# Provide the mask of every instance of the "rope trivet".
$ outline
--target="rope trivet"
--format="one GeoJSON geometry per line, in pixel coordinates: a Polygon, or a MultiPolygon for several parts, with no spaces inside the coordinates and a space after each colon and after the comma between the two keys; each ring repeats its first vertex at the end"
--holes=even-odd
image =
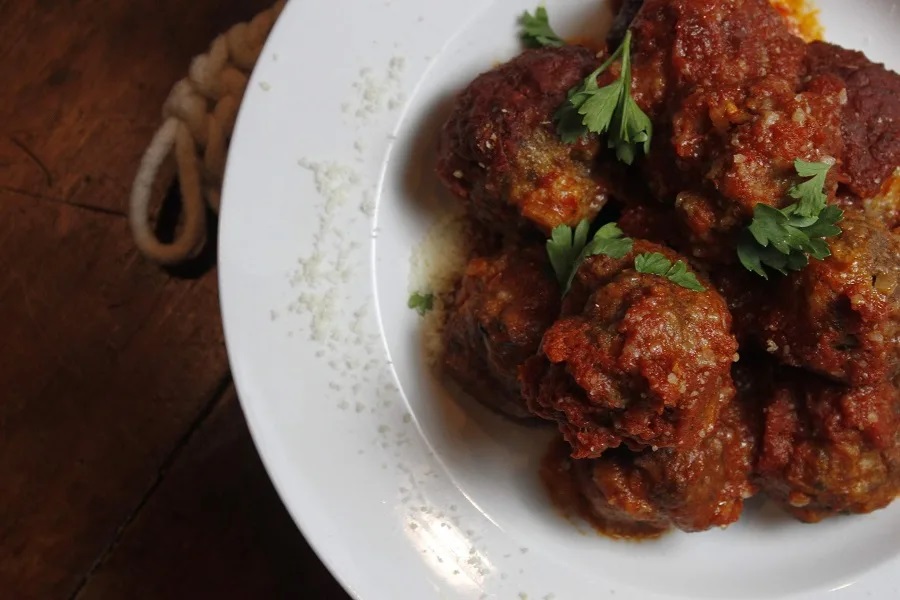
{"type": "Polygon", "coordinates": [[[283,7],[285,0],[278,0],[273,7],[259,14],[247,23],[237,24],[213,41],[208,52],[195,58],[190,67],[188,76],[174,86],[163,107],[163,124],[154,136],[141,161],[131,192],[129,214],[131,228],[137,246],[145,256],[161,264],[173,264],[197,255],[206,243],[206,206],[218,213],[227,150],[236,117],[249,77],[272,27],[283,7]],[[183,221],[179,232],[171,243],[164,243],[157,238],[150,223],[149,205],[153,185],[162,166],[170,154],[174,154],[182,200],[183,221]]]}

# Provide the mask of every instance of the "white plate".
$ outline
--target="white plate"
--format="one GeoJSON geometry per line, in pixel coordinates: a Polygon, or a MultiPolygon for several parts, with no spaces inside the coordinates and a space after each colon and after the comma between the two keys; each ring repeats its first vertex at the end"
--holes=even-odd
{"type": "MultiPolygon", "coordinates": [[[[294,0],[277,24],[248,89],[230,155],[220,236],[220,270],[223,316],[234,376],[254,439],[272,478],[290,512],[329,567],[355,597],[370,599],[480,598],[799,598],[878,598],[899,597],[900,505],[866,517],[836,518],[812,527],[794,522],[765,507],[751,507],[740,523],[724,531],[668,535],[658,542],[622,543],[583,533],[554,513],[537,481],[537,462],[544,449],[543,434],[513,426],[470,403],[449,400],[425,370],[418,336],[419,318],[406,308],[409,257],[433,219],[440,192],[432,174],[434,136],[452,95],[475,75],[518,52],[515,18],[537,0],[346,0],[327,2],[294,0]]],[[[900,18],[895,0],[820,1],[828,38],[898,67],[895,37],[900,18]]],[[[598,30],[609,18],[598,0],[548,0],[551,17],[561,33],[598,30]]]]}

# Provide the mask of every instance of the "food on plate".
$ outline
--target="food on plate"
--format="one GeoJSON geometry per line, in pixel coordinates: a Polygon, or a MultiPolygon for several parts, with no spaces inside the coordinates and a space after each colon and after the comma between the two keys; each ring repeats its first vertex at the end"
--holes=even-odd
{"type": "MultiPolygon", "coordinates": [[[[831,164],[841,152],[840,120],[844,87],[836,77],[824,75],[807,80],[803,78],[806,44],[787,30],[780,16],[763,0],[744,2],[709,0],[648,0],[632,25],[635,31],[634,71],[639,81],[648,80],[653,89],[642,96],[660,131],[643,170],[658,201],[675,206],[677,221],[687,241],[680,250],[708,261],[731,262],[740,232],[760,205],[783,209],[796,201],[788,192],[802,180],[795,167],[796,161],[831,164]]],[[[826,183],[826,194],[833,198],[836,176],[832,171],[826,183]]]]}
{"type": "Polygon", "coordinates": [[[552,451],[540,469],[549,493],[613,536],[652,537],[674,527],[692,533],[738,521],[746,499],[760,492],[803,522],[883,508],[900,493],[900,76],[854,51],[817,40],[813,13],[797,0],[639,0],[623,2],[612,32],[590,48],[569,43],[554,30],[546,8],[522,16],[522,39],[531,49],[477,77],[456,99],[439,141],[437,173],[464,210],[481,247],[449,296],[442,338],[445,372],[479,401],[516,420],[532,417],[556,424],[565,456],[552,451]]]}
{"type": "Polygon", "coordinates": [[[864,200],[877,196],[900,164],[900,103],[896,100],[900,94],[900,75],[868,60],[862,53],[823,42],[813,42],[807,48],[807,72],[812,76],[827,75],[839,78],[845,86],[846,94],[840,130],[844,147],[842,159],[844,179],[841,183],[841,191],[859,200],[864,200]]]}
{"type": "Polygon", "coordinates": [[[595,69],[600,62],[594,51],[575,46],[531,49],[509,62],[478,77],[457,98],[451,115],[442,130],[439,143],[438,174],[450,191],[462,200],[472,218],[497,231],[534,227],[547,232],[559,224],[575,225],[583,219],[593,220],[606,202],[608,190],[599,165],[600,142],[597,136],[586,137],[568,145],[557,136],[552,122],[554,113],[566,98],[567,91],[595,69]]]}
{"type": "Polygon", "coordinates": [[[474,397],[489,407],[514,418],[532,418],[520,391],[518,372],[520,365],[537,352],[543,334],[556,318],[559,312],[560,292],[554,280],[552,269],[542,246],[505,251],[493,257],[476,257],[469,262],[449,309],[449,317],[444,329],[444,362],[447,373],[474,397]]]}
{"type": "Polygon", "coordinates": [[[636,240],[632,251],[618,260],[601,254],[588,258],[579,268],[561,314],[544,335],[540,354],[531,359],[522,371],[523,391],[531,410],[538,416],[557,422],[575,458],[598,458],[607,450],[624,444],[632,448],[692,448],[710,434],[717,421],[720,409],[734,394],[730,371],[738,347],[730,331],[731,318],[724,301],[711,287],[697,292],[658,275],[639,272],[635,267],[635,255],[657,253],[673,263],[682,259],[670,249],[636,240]]]}
{"type": "Polygon", "coordinates": [[[724,527],[738,520],[742,511],[744,500],[756,494],[756,486],[752,481],[752,470],[757,449],[758,431],[757,416],[752,405],[745,405],[736,396],[725,403],[717,420],[717,427],[696,445],[685,449],[666,448],[655,451],[651,449],[636,452],[623,448],[608,451],[597,459],[572,461],[576,481],[594,514],[606,527],[627,536],[635,527],[638,533],[662,532],[673,526],[688,532],[702,531],[714,527],[724,527]]]}
{"type": "Polygon", "coordinates": [[[861,53],[823,42],[810,43],[807,58],[807,68],[810,74],[827,74],[840,78],[846,86],[847,101],[844,107],[841,128],[844,150],[842,159],[844,177],[838,188],[838,194],[846,204],[863,208],[871,216],[895,231],[900,225],[900,109],[897,99],[900,94],[900,75],[870,61],[861,53]]]}
{"type": "Polygon", "coordinates": [[[866,513],[887,506],[900,492],[900,396],[896,383],[883,381],[872,387],[847,387],[799,370],[783,370],[773,383],[771,392],[763,407],[765,423],[756,472],[761,487],[767,494],[800,520],[812,523],[839,513],[866,513]]]}
{"type": "Polygon", "coordinates": [[[758,345],[779,358],[782,363],[814,371],[843,383],[860,386],[875,386],[900,376],[900,237],[893,235],[880,223],[852,210],[847,210],[841,223],[842,234],[830,242],[831,257],[821,261],[812,260],[807,268],[781,278],[771,286],[765,286],[756,302],[743,308],[754,323],[751,329],[758,345]]]}

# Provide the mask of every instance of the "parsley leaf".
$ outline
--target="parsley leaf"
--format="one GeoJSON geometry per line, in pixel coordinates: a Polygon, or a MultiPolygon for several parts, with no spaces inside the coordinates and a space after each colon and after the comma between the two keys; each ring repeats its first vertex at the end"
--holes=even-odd
{"type": "Polygon", "coordinates": [[[565,225],[560,225],[554,228],[551,233],[551,238],[547,241],[546,246],[549,258],[560,285],[565,285],[573,265],[586,244],[589,225],[588,220],[582,220],[574,230],[565,225]]]}
{"type": "Polygon", "coordinates": [[[826,207],[827,197],[824,191],[827,174],[832,165],[824,163],[812,163],[797,159],[794,164],[798,176],[811,178],[791,188],[787,193],[792,197],[799,200],[793,214],[805,217],[813,217],[817,215],[826,207]]]}
{"type": "Polygon", "coordinates": [[[660,253],[645,253],[635,257],[635,269],[641,273],[656,275],[664,277],[676,284],[689,290],[701,292],[706,289],[699,281],[694,273],[690,272],[685,262],[680,259],[673,264],[667,257],[660,253]]]}
{"type": "Polygon", "coordinates": [[[612,222],[604,225],[596,232],[591,241],[585,248],[585,258],[599,254],[603,254],[611,257],[615,259],[620,259],[630,252],[633,246],[633,240],[625,236],[616,223],[612,222]]]}
{"type": "Polygon", "coordinates": [[[559,47],[566,44],[554,31],[550,25],[547,11],[545,7],[541,6],[535,10],[535,15],[530,14],[528,11],[524,12],[520,18],[519,22],[522,28],[521,33],[521,37],[526,46],[535,48],[538,47],[559,47]]]}
{"type": "Polygon", "coordinates": [[[433,308],[434,295],[430,293],[426,294],[423,294],[416,292],[411,294],[407,304],[409,308],[417,311],[421,317],[423,316],[433,308]]]}
{"type": "Polygon", "coordinates": [[[645,253],[635,257],[635,269],[641,273],[652,274],[664,276],[667,271],[672,267],[672,262],[660,253],[645,253]]]}
{"type": "Polygon", "coordinates": [[[832,254],[824,238],[840,235],[841,230],[836,224],[842,219],[843,213],[839,208],[827,205],[827,196],[824,190],[828,171],[832,165],[821,163],[813,163],[797,160],[794,165],[798,175],[811,178],[789,189],[788,194],[799,201],[781,210],[765,204],[756,204],[753,220],[738,240],[737,253],[742,265],[749,270],[767,279],[766,266],[785,275],[789,271],[799,271],[807,266],[810,256],[821,261],[832,254]]]}
{"type": "Polygon", "coordinates": [[[653,125],[649,118],[640,108],[631,96],[631,32],[627,31],[619,48],[597,69],[580,84],[569,91],[567,100],[556,112],[557,131],[564,143],[573,143],[587,133],[608,134],[607,147],[615,149],[618,160],[627,164],[632,164],[640,148],[646,155],[649,151],[653,125]],[[615,81],[603,87],[597,85],[597,77],[621,57],[621,73],[615,81]]]}
{"type": "Polygon", "coordinates": [[[633,246],[633,240],[627,238],[615,223],[609,223],[601,227],[588,242],[589,221],[583,219],[574,230],[566,225],[561,225],[554,228],[547,243],[547,252],[564,295],[568,292],[579,266],[589,257],[600,254],[620,259],[630,252],[633,246]]]}

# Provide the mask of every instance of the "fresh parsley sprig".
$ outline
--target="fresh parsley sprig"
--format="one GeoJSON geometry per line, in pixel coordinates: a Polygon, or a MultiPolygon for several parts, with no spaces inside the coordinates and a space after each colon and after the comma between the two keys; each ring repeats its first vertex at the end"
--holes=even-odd
{"type": "Polygon", "coordinates": [[[640,108],[631,96],[631,32],[628,31],[619,47],[597,70],[592,73],[579,85],[569,91],[568,98],[555,114],[558,134],[565,143],[573,143],[589,132],[600,134],[608,133],[607,146],[615,149],[618,160],[627,164],[632,164],[640,148],[648,154],[652,135],[652,124],[649,118],[640,108]],[[621,59],[621,73],[615,81],[603,87],[598,86],[597,78],[617,59],[621,59]]]}
{"type": "Polygon", "coordinates": [[[827,197],[824,191],[827,175],[831,167],[829,163],[814,163],[797,159],[794,164],[795,170],[800,177],[808,177],[811,178],[794,186],[788,190],[788,194],[799,201],[793,211],[794,216],[813,218],[820,214],[827,204],[827,197]]]}
{"type": "Polygon", "coordinates": [[[679,259],[673,264],[667,257],[660,253],[645,253],[638,255],[635,259],[635,270],[641,273],[656,275],[663,277],[680,286],[693,291],[703,292],[706,288],[699,281],[694,273],[690,272],[685,262],[679,259]]]}
{"type": "Polygon", "coordinates": [[[826,163],[811,163],[797,159],[794,166],[798,175],[808,179],[788,189],[788,194],[799,201],[781,210],[762,203],[755,205],[753,220],[738,240],[737,253],[742,266],[768,280],[767,267],[784,274],[790,271],[798,271],[808,266],[809,256],[822,261],[832,254],[825,238],[840,235],[841,229],[836,225],[843,217],[843,212],[837,207],[828,205],[825,190],[826,178],[831,165],[826,163]]]}
{"type": "Polygon", "coordinates": [[[566,44],[564,40],[557,35],[550,25],[547,11],[545,7],[541,6],[535,10],[535,14],[533,15],[527,11],[522,14],[519,21],[522,29],[520,35],[525,45],[532,48],[541,47],[560,47],[566,44]]]}
{"type": "Polygon", "coordinates": [[[634,240],[626,237],[616,223],[609,223],[599,228],[590,241],[587,240],[590,226],[588,220],[582,220],[574,230],[569,226],[561,225],[554,228],[551,233],[551,237],[546,244],[548,255],[564,295],[568,292],[578,268],[589,257],[602,254],[618,260],[631,252],[634,240]]]}
{"type": "Polygon", "coordinates": [[[408,299],[408,308],[412,309],[419,313],[420,316],[424,316],[428,312],[433,309],[434,295],[430,293],[424,294],[415,291],[408,299]]]}

